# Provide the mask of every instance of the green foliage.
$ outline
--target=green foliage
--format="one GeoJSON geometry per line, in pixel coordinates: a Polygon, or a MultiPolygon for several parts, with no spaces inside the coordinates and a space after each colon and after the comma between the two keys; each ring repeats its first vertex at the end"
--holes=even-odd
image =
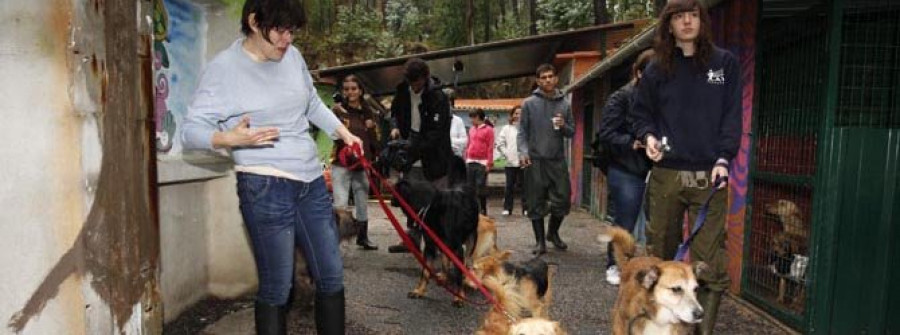
{"type": "Polygon", "coordinates": [[[461,46],[468,44],[465,20],[465,2],[457,0],[439,0],[434,2],[432,18],[425,23],[426,30],[434,32],[431,41],[432,44],[440,48],[447,48],[461,46]]]}
{"type": "Polygon", "coordinates": [[[607,8],[613,22],[618,22],[646,18],[651,18],[655,16],[653,10],[654,4],[654,0],[607,0],[607,8]]]}
{"type": "Polygon", "coordinates": [[[593,24],[593,1],[589,0],[538,0],[537,4],[540,19],[537,22],[539,33],[545,33],[570,30],[587,26],[593,24]]]}
{"type": "Polygon", "coordinates": [[[392,37],[406,41],[413,42],[420,42],[426,37],[422,27],[428,19],[411,0],[387,0],[385,8],[385,29],[392,37]]]}
{"type": "Polygon", "coordinates": [[[332,42],[338,45],[347,45],[365,47],[374,45],[380,36],[381,26],[381,19],[376,12],[357,6],[338,6],[336,21],[333,27],[332,42]]]}

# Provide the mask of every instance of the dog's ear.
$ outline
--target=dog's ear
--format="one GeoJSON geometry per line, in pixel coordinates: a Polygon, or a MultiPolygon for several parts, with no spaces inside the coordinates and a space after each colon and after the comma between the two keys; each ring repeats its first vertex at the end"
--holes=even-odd
{"type": "Polygon", "coordinates": [[[659,278],[661,270],[656,266],[652,266],[652,267],[645,269],[639,271],[636,277],[640,284],[647,289],[651,289],[656,283],[659,278]]]}
{"type": "Polygon", "coordinates": [[[511,253],[513,253],[509,250],[504,250],[497,255],[497,259],[502,262],[507,260],[511,257],[511,253]]]}
{"type": "Polygon", "coordinates": [[[705,262],[699,261],[697,261],[692,264],[692,266],[695,277],[700,277],[701,273],[703,273],[709,270],[709,266],[705,262]]]}

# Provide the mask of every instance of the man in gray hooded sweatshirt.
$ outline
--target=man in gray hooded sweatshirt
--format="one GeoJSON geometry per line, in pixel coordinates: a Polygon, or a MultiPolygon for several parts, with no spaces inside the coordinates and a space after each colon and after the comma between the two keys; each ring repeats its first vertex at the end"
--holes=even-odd
{"type": "Polygon", "coordinates": [[[549,230],[546,237],[557,249],[564,250],[568,247],[559,237],[559,229],[565,216],[569,213],[571,189],[568,168],[565,155],[564,137],[569,138],[573,137],[575,130],[570,103],[561,90],[557,89],[558,79],[556,70],[551,64],[541,64],[536,71],[536,80],[538,88],[523,103],[518,135],[517,139],[521,165],[524,169],[526,193],[526,202],[529,206],[528,213],[537,242],[533,253],[537,255],[546,253],[544,217],[550,212],[549,230]]]}

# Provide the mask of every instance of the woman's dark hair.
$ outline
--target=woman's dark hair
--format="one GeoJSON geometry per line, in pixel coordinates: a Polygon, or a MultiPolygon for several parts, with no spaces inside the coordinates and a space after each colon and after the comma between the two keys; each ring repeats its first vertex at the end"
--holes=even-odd
{"type": "Polygon", "coordinates": [[[481,120],[485,120],[486,119],[486,115],[483,109],[481,108],[477,108],[477,109],[468,113],[469,117],[477,117],[481,120]]]}
{"type": "Polygon", "coordinates": [[[365,94],[365,89],[362,84],[360,80],[357,76],[353,74],[349,74],[342,78],[342,79],[339,86],[340,89],[343,89],[343,84],[347,82],[351,82],[356,83],[360,91],[360,96],[361,100],[362,98],[365,94]]]}
{"type": "Polygon", "coordinates": [[[307,21],[302,3],[298,0],[246,0],[242,11],[241,22],[241,31],[246,36],[250,36],[252,32],[249,20],[250,14],[254,14],[256,24],[265,40],[270,42],[268,35],[269,31],[276,28],[293,30],[301,28],[305,25],[307,21]]]}
{"type": "Polygon", "coordinates": [[[518,110],[522,109],[521,105],[514,105],[509,111],[509,116],[512,117],[516,110],[518,110]]]}
{"type": "Polygon", "coordinates": [[[639,54],[632,66],[632,78],[637,80],[637,74],[644,71],[648,65],[655,55],[655,51],[652,49],[647,49],[639,54]]]}
{"type": "Polygon", "coordinates": [[[695,42],[696,46],[695,52],[693,58],[696,69],[702,69],[708,64],[714,49],[714,45],[712,41],[710,18],[706,9],[703,4],[696,0],[669,0],[660,15],[656,32],[655,43],[654,47],[656,54],[656,59],[659,66],[667,76],[671,76],[674,72],[674,61],[676,49],[675,39],[671,30],[671,19],[676,14],[698,10],[700,14],[700,28],[695,42]]]}

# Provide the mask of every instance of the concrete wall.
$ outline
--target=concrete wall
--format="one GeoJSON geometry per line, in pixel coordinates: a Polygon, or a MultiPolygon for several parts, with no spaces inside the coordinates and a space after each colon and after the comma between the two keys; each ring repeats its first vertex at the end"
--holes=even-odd
{"type": "Polygon", "coordinates": [[[157,58],[168,57],[168,62],[157,61],[154,69],[156,101],[157,135],[160,189],[161,285],[165,321],[170,321],[199,300],[209,296],[234,297],[253,292],[256,286],[255,266],[238,207],[232,163],[227,157],[210,153],[182,152],[180,140],[180,127],[205,63],[240,36],[239,8],[224,5],[219,1],[165,0],[157,10],[166,10],[166,15],[156,14],[158,31],[165,31],[168,35],[156,37],[159,42],[154,45],[157,58]],[[159,26],[165,18],[167,24],[159,26]]]}
{"type": "MultiPolygon", "coordinates": [[[[2,209],[0,216],[0,267],[8,270],[0,272],[0,320],[4,324],[24,306],[50,269],[74,241],[84,221],[89,203],[86,179],[82,166],[82,155],[92,155],[91,160],[97,159],[98,152],[86,152],[82,148],[82,141],[89,141],[88,117],[77,112],[68,92],[72,77],[67,65],[67,40],[65,23],[70,21],[66,8],[55,8],[53,1],[0,1],[0,30],[5,32],[0,44],[0,114],[3,118],[4,130],[0,132],[0,157],[4,157],[0,170],[3,181],[0,185],[0,202],[2,209]]],[[[85,328],[81,281],[71,275],[60,288],[56,298],[48,302],[38,322],[30,324],[26,329],[31,334],[78,333],[85,328]]],[[[0,333],[9,332],[4,326],[0,333]]]]}

